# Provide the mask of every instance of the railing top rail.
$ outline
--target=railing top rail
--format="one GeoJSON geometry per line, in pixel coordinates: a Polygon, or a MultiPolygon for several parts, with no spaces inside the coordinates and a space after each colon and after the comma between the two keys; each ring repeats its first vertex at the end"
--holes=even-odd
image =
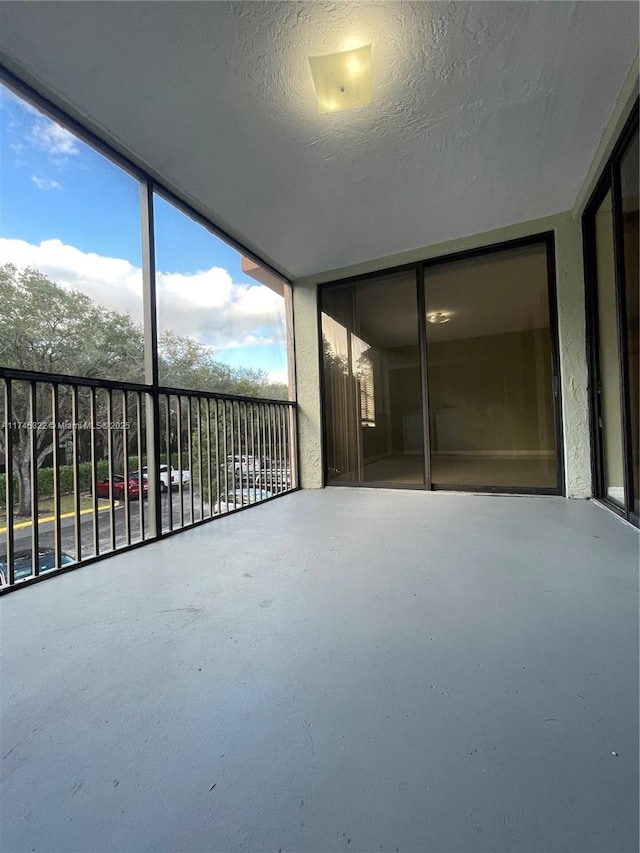
{"type": "Polygon", "coordinates": [[[297,404],[293,401],[279,399],[230,394],[222,392],[159,386],[155,390],[153,385],[102,378],[80,376],[24,370],[16,368],[0,367],[0,379],[7,379],[17,381],[34,381],[56,385],[79,386],[144,393],[155,393],[192,399],[196,398],[279,405],[295,408],[297,404]]]}
{"type": "Polygon", "coordinates": [[[157,391],[161,394],[166,394],[174,396],[215,399],[244,402],[255,403],[275,404],[290,407],[296,407],[296,402],[288,400],[240,395],[229,394],[221,392],[216,392],[186,389],[180,389],[163,386],[159,386],[157,391]]]}
{"type": "Polygon", "coordinates": [[[144,392],[148,393],[152,390],[150,386],[144,384],[103,378],[89,377],[43,372],[4,367],[0,367],[0,378],[22,381],[34,381],[59,385],[81,386],[119,390],[126,390],[144,392]]]}

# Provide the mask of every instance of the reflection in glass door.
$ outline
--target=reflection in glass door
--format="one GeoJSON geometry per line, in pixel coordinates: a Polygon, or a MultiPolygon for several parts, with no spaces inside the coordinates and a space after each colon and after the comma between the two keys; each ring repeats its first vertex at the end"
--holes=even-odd
{"type": "Polygon", "coordinates": [[[327,479],[330,484],[366,484],[421,487],[425,482],[424,451],[424,422],[422,402],[422,378],[418,340],[418,320],[415,271],[405,272],[324,287],[321,292],[325,433],[327,479]]]}
{"type": "Polygon", "coordinates": [[[559,468],[556,449],[556,420],[553,373],[553,351],[549,309],[549,287],[546,242],[542,242],[440,263],[427,267],[425,275],[427,318],[427,365],[432,483],[434,487],[553,492],[559,491],[559,468]]]}
{"type": "Polygon", "coordinates": [[[631,474],[629,488],[630,493],[629,508],[636,516],[640,514],[640,344],[640,272],[639,268],[640,240],[639,206],[640,186],[639,166],[640,160],[639,137],[637,128],[622,158],[620,170],[624,267],[626,332],[626,361],[629,415],[629,450],[631,474]]]}
{"type": "Polygon", "coordinates": [[[621,507],[625,506],[624,469],[622,438],[622,408],[619,376],[620,360],[619,342],[617,330],[617,312],[614,235],[611,192],[607,192],[595,215],[595,242],[597,287],[599,380],[596,389],[599,399],[598,425],[601,433],[602,461],[602,470],[604,494],[613,503],[621,507]]]}

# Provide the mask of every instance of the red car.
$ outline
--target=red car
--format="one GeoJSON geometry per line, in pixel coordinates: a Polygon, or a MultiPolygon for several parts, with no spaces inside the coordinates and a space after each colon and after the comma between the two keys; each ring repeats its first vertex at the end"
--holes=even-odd
{"type": "MultiPolygon", "coordinates": [[[[137,474],[135,475],[129,475],[127,491],[130,499],[139,499],[140,495],[140,482],[137,474]]],[[[114,499],[124,499],[125,485],[125,478],[121,475],[114,475],[113,480],[113,495],[114,499]]],[[[110,484],[108,478],[97,481],[96,488],[97,496],[103,498],[111,498],[110,484]]],[[[148,487],[147,482],[143,480],[143,498],[148,497],[148,487]]]]}

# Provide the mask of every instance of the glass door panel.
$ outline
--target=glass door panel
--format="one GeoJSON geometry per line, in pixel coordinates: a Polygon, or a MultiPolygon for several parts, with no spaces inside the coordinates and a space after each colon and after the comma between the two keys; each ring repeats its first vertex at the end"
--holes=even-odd
{"type": "Polygon", "coordinates": [[[640,378],[639,373],[640,359],[639,336],[640,318],[639,301],[640,281],[639,258],[640,251],[639,230],[639,165],[640,155],[637,130],[621,162],[622,223],[624,246],[625,300],[627,358],[630,432],[631,477],[629,501],[631,510],[636,514],[640,514],[640,406],[639,402],[640,390],[640,378]]]}
{"type": "Polygon", "coordinates": [[[418,340],[418,320],[415,272],[411,271],[322,288],[321,297],[327,476],[329,484],[358,483],[384,485],[425,486],[424,448],[424,420],[422,404],[422,379],[418,340]]]}
{"type": "Polygon", "coordinates": [[[434,486],[490,489],[557,490],[558,484],[552,357],[546,244],[537,244],[440,264],[425,270],[427,318],[427,368],[430,421],[431,478],[434,486]]]}
{"type": "Polygon", "coordinates": [[[617,313],[614,234],[611,195],[608,191],[595,215],[595,236],[597,291],[599,381],[597,389],[599,403],[598,408],[602,455],[602,496],[621,507],[625,506],[624,472],[622,434],[623,436],[620,379],[620,357],[617,313]]]}

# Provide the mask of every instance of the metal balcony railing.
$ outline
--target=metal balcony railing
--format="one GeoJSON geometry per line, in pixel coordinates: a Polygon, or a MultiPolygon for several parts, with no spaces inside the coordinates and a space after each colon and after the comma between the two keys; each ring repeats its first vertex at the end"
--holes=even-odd
{"type": "Polygon", "coordinates": [[[296,441],[296,404],[289,402],[6,369],[0,369],[0,458],[3,463],[0,475],[0,594],[43,575],[53,574],[272,498],[297,488],[296,441]]]}

